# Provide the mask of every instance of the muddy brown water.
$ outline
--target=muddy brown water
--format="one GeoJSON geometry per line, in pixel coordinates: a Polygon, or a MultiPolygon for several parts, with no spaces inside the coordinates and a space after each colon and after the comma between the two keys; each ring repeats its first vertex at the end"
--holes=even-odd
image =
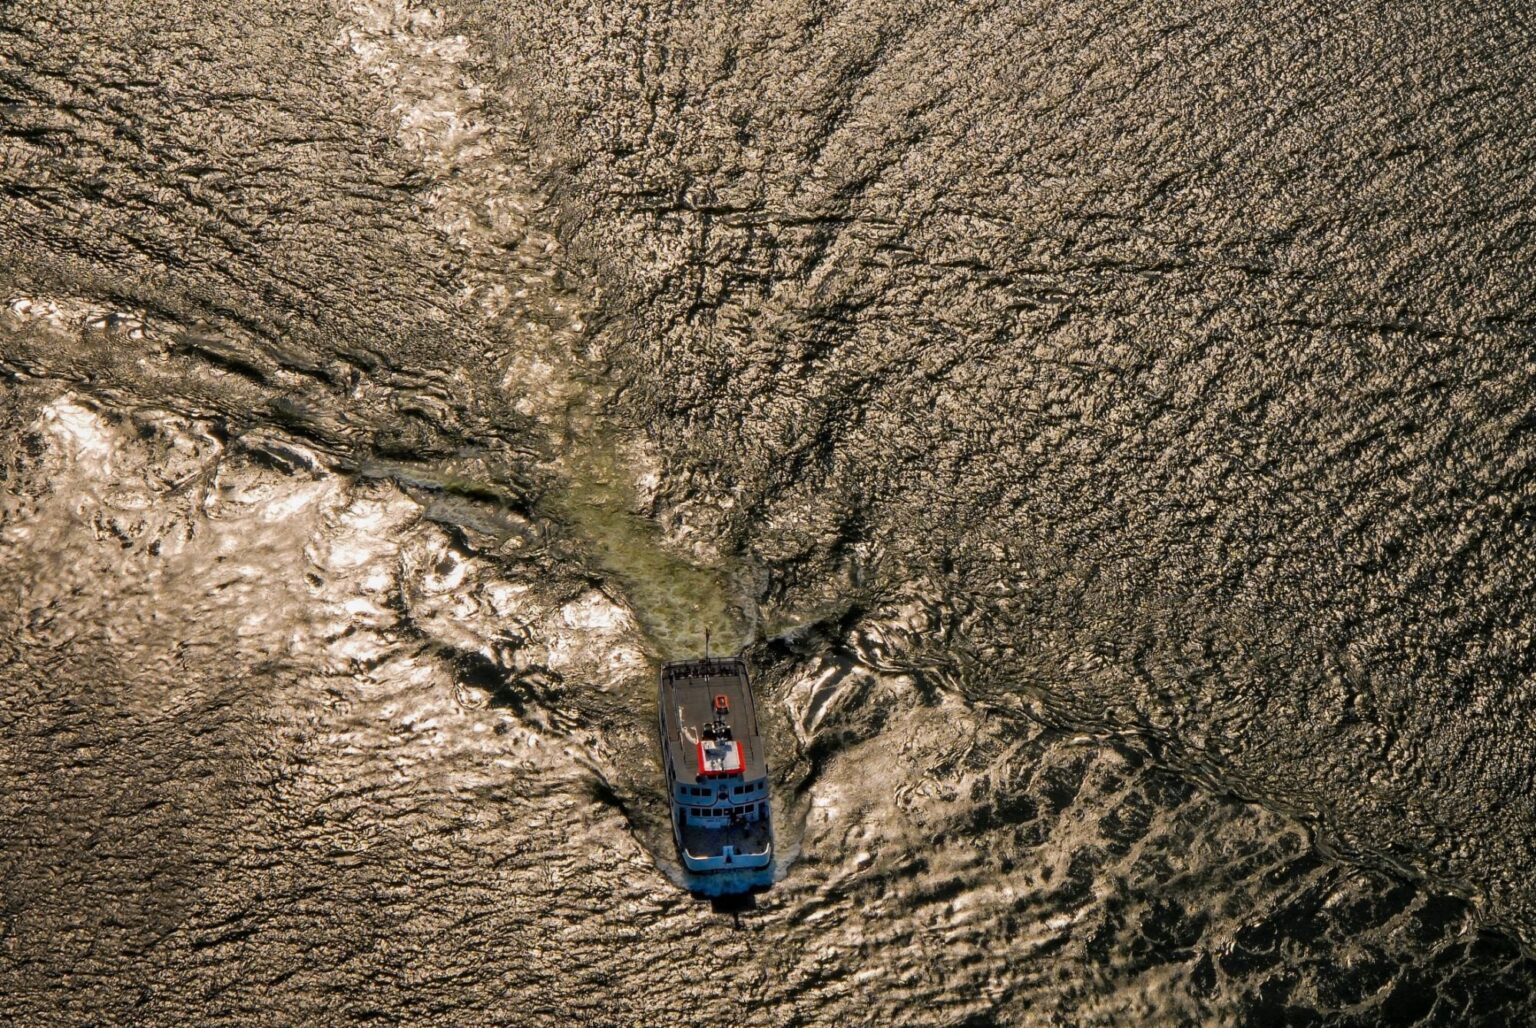
{"type": "Polygon", "coordinates": [[[1513,1024],[1533,1018],[1533,489],[1531,30],[1520,13],[1453,5],[989,4],[326,4],[20,3],[0,8],[0,1010],[14,1023],[432,1023],[1513,1024]],[[698,650],[704,628],[752,661],[772,757],[782,879],[750,909],[719,913],[678,889],[652,735],[656,663],[698,650]]]}

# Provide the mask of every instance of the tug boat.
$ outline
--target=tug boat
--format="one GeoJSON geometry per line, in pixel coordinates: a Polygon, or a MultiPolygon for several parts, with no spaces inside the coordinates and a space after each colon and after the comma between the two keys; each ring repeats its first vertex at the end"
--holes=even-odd
{"type": "Polygon", "coordinates": [[[716,894],[745,892],[771,884],[774,850],[765,749],[759,732],[746,664],[738,658],[708,658],[670,662],[662,667],[659,678],[659,727],[663,762],[666,769],[674,837],[680,859],[695,891],[716,894]]]}

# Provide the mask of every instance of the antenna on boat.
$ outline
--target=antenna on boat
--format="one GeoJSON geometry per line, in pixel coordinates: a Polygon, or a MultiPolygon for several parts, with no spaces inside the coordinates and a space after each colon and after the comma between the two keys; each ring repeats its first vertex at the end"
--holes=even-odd
{"type": "Polygon", "coordinates": [[[705,658],[706,660],[710,659],[710,641],[711,629],[708,627],[705,628],[705,658]]]}

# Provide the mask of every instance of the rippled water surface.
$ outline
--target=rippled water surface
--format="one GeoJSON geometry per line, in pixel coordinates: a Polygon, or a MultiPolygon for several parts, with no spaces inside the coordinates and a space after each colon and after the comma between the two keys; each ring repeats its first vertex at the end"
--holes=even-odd
{"type": "Polygon", "coordinates": [[[1536,358],[1532,358],[1532,32],[1520,12],[1431,3],[1400,8],[1070,3],[326,4],[18,3],[0,7],[0,886],[0,1016],[18,1023],[406,1023],[1517,1024],[1534,1020],[1536,773],[1536,358]],[[653,737],[656,665],[698,651],[705,630],[753,663],[774,776],[781,880],[747,910],[719,911],[679,889],[653,737]]]}

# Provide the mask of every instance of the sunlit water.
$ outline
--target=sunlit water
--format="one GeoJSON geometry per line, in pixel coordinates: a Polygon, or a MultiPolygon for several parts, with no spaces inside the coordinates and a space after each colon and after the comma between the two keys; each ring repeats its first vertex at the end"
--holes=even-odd
{"type": "MultiPolygon", "coordinates": [[[[1530,751],[1528,362],[1519,355],[1516,204],[1460,200],[1461,226],[1424,228],[1416,182],[1495,181],[1528,96],[1478,93],[1499,50],[1474,16],[1437,21],[1424,54],[1356,64],[1286,60],[1329,32],[1227,11],[1199,30],[1167,11],[800,9],[676,13],[365,3],[210,11],[15,6],[0,12],[4,142],[0,591],[0,1012],[22,1023],[400,1020],[448,1023],[1521,1023],[1530,1011],[1530,751]],[[774,776],[780,881],[750,909],[722,914],[679,889],[653,736],[656,664],[700,649],[704,630],[753,663],[774,776]],[[1362,113],[1384,97],[1422,117],[1396,126],[1421,174],[1392,178],[1400,154],[1360,151],[1362,113]],[[1345,207],[1373,189],[1404,208],[1367,239],[1345,207]],[[1187,78],[1229,83],[1219,110],[1188,122],[1187,78]],[[1298,171],[1308,159],[1367,179],[1349,195],[1298,171]],[[1484,269],[1480,282],[1421,286],[1456,260],[1484,269]],[[1445,70],[1455,58],[1466,93],[1402,64],[1445,70]],[[1474,244],[1481,235],[1513,240],[1505,258],[1474,244]]],[[[1415,28],[1368,16],[1377,39],[1415,28]]]]}

